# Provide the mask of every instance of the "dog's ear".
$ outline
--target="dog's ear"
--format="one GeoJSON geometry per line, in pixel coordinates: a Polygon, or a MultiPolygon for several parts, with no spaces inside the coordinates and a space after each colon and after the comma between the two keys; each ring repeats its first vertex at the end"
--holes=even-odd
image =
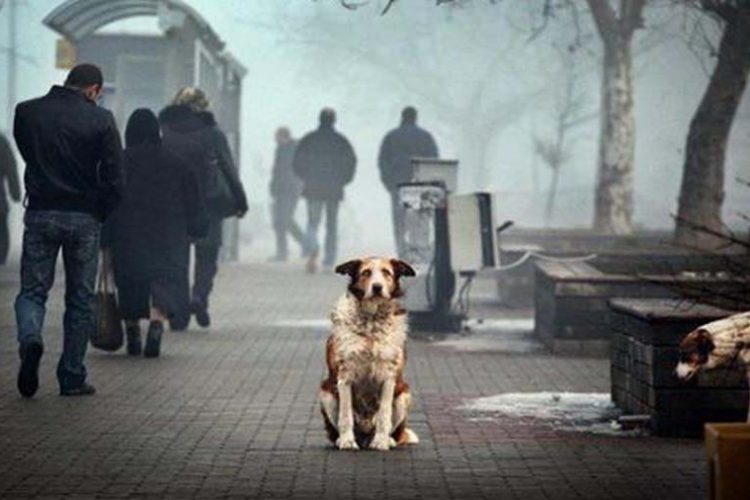
{"type": "Polygon", "coordinates": [[[391,259],[391,264],[397,277],[406,276],[411,277],[416,276],[416,272],[409,264],[402,260],[396,259],[391,259]]]}
{"type": "Polygon", "coordinates": [[[702,358],[707,358],[710,353],[715,349],[715,345],[710,334],[706,331],[702,329],[698,329],[696,333],[697,347],[697,351],[702,358]]]}
{"type": "Polygon", "coordinates": [[[335,269],[336,274],[348,275],[354,280],[359,272],[360,267],[363,261],[359,259],[348,261],[339,265],[335,269]]]}

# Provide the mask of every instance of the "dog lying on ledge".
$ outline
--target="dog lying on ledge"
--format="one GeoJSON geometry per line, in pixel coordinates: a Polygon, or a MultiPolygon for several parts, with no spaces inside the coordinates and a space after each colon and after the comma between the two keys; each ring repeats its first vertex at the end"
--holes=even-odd
{"type": "MultiPolygon", "coordinates": [[[[700,370],[708,370],[721,367],[730,367],[736,364],[744,366],[747,372],[748,381],[750,384],[750,312],[745,312],[706,324],[689,333],[682,341],[679,346],[680,356],[675,373],[680,380],[686,381],[692,379],[700,370]]],[[[750,424],[750,408],[747,420],[750,424]]]]}
{"type": "Polygon", "coordinates": [[[416,444],[419,437],[407,426],[411,397],[408,384],[403,380],[406,357],[407,318],[397,299],[403,295],[399,279],[405,276],[415,276],[415,271],[408,263],[395,259],[372,257],[347,262],[336,267],[335,272],[351,277],[347,293],[338,300],[331,315],[332,330],[326,344],[327,378],[322,382],[319,397],[326,430],[330,441],[340,450],[356,450],[363,448],[386,450],[402,445],[416,444]]]}

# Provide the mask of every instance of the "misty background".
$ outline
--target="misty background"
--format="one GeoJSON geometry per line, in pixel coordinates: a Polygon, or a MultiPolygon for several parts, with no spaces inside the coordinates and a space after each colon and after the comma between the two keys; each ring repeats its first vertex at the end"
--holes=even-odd
{"type": "MultiPolygon", "coordinates": [[[[340,217],[341,255],[393,252],[388,194],[379,181],[376,156],[384,133],[397,125],[404,105],[415,105],[420,111],[419,123],[434,134],[443,157],[461,161],[460,190],[499,191],[501,218],[513,219],[519,227],[590,227],[592,219],[597,150],[601,44],[587,12],[576,18],[560,13],[544,24],[540,12],[542,2],[509,0],[497,3],[470,1],[436,7],[433,0],[400,0],[385,17],[379,15],[385,2],[374,1],[356,10],[347,10],[336,0],[184,0],[206,18],[236,58],[249,69],[243,84],[241,157],[239,164],[252,209],[242,224],[242,260],[261,260],[272,254],[268,187],[275,145],[272,138],[277,126],[288,125],[296,138],[316,127],[318,111],[328,105],[338,112],[337,128],[350,139],[358,157],[357,173],[346,194],[340,217]],[[562,164],[554,208],[548,221],[544,212],[553,172],[538,154],[539,144],[553,137],[560,108],[571,94],[576,125],[567,131],[566,161],[562,164]]],[[[714,62],[707,41],[715,43],[718,33],[706,22],[701,33],[675,8],[665,3],[645,8],[646,28],[636,33],[634,50],[636,138],[635,185],[635,225],[642,228],[672,228],[684,158],[683,150],[690,120],[700,100],[714,62]]],[[[66,72],[55,69],[55,34],[41,23],[60,0],[27,0],[18,2],[19,46],[18,102],[45,93],[53,83],[61,83],[66,72]]],[[[746,93],[734,124],[727,154],[724,219],[729,226],[741,226],[738,212],[750,206],[750,192],[734,180],[750,177],[750,99],[746,93]]],[[[0,11],[0,128],[7,132],[11,114],[7,104],[7,8],[0,11]]],[[[106,26],[105,32],[158,33],[156,18],[136,18],[106,26]]],[[[19,254],[21,207],[14,204],[11,259],[19,254]]],[[[301,203],[297,217],[304,225],[307,216],[301,203]]]]}

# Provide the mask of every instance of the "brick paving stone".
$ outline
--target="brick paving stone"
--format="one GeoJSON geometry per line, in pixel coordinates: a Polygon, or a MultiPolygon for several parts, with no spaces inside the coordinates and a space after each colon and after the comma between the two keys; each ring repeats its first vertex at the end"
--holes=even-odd
{"type": "MultiPolygon", "coordinates": [[[[0,269],[0,498],[350,498],[567,499],[704,498],[704,451],[699,441],[650,438],[623,438],[564,432],[538,420],[501,417],[475,419],[458,408],[466,399],[508,392],[547,391],[605,392],[609,390],[608,361],[599,359],[553,356],[544,352],[519,353],[496,350],[464,351],[425,340],[410,340],[408,376],[415,398],[411,424],[422,440],[418,446],[385,453],[341,453],[331,449],[326,442],[316,402],[317,386],[324,372],[324,326],[331,304],[344,288],[341,278],[330,275],[306,276],[299,266],[244,265],[232,264],[221,268],[212,308],[214,323],[209,331],[192,326],[186,333],[166,333],[161,359],[145,360],[90,350],[86,361],[98,394],[92,398],[68,399],[58,397],[54,372],[61,345],[62,279],[60,275],[48,305],[40,391],[33,400],[22,400],[16,393],[17,352],[12,304],[17,289],[17,267],[0,269]]],[[[490,318],[507,313],[482,298],[475,301],[480,312],[490,318]]]]}

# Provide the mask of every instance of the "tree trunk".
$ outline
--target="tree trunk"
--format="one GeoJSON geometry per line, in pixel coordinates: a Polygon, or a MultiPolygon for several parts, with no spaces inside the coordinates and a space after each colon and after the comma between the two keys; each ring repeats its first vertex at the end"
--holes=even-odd
{"type": "Polygon", "coordinates": [[[685,160],[679,202],[675,238],[678,243],[710,249],[725,242],[721,237],[702,232],[694,226],[704,227],[715,232],[724,232],[721,211],[724,195],[724,169],[726,149],[733,120],[746,86],[750,69],[750,13],[738,13],[727,18],[719,49],[718,60],[702,100],[691,122],[685,150],[685,160]]]}
{"type": "Polygon", "coordinates": [[[544,224],[546,228],[550,227],[554,210],[554,206],[559,182],[559,176],[561,165],[557,165],[552,167],[552,176],[545,209],[544,224]]]}
{"type": "Polygon", "coordinates": [[[630,47],[630,37],[620,36],[613,36],[605,42],[602,86],[601,124],[597,178],[596,184],[594,230],[610,234],[627,234],[632,232],[633,194],[633,168],[635,144],[635,125],[633,113],[633,95],[632,62],[630,47]]]}

